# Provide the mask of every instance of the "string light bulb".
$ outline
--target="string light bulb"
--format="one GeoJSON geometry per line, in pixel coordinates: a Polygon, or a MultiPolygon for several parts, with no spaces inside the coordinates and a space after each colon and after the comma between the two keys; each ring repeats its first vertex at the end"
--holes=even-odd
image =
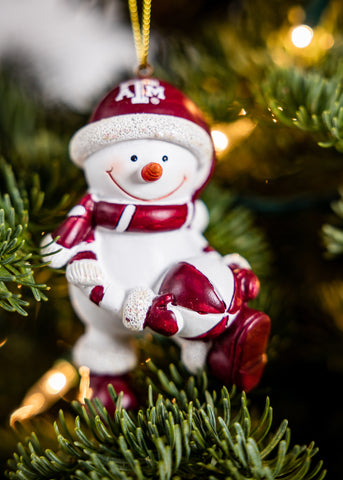
{"type": "Polygon", "coordinates": [[[54,367],[47,371],[29,390],[25,396],[19,408],[13,412],[10,418],[10,425],[14,426],[16,422],[21,422],[47,410],[49,408],[67,393],[72,388],[77,386],[79,379],[78,373],[74,366],[65,360],[61,360],[54,365],[54,367]]]}
{"type": "Polygon", "coordinates": [[[292,28],[291,33],[291,40],[294,46],[301,49],[304,48],[308,47],[311,43],[313,38],[314,33],[312,28],[307,25],[303,24],[292,28]]]}
{"type": "Polygon", "coordinates": [[[326,55],[328,50],[333,47],[335,40],[333,33],[333,24],[328,18],[319,24],[311,27],[306,20],[306,13],[303,7],[297,5],[289,8],[286,19],[279,29],[270,32],[267,38],[267,43],[270,54],[273,60],[278,66],[287,68],[295,65],[312,65],[320,61],[326,55]]]}
{"type": "Polygon", "coordinates": [[[47,380],[46,384],[46,388],[48,392],[52,394],[56,394],[63,390],[67,382],[67,378],[65,374],[61,372],[55,372],[50,375],[47,380]]]}
{"type": "Polygon", "coordinates": [[[215,149],[216,153],[220,153],[225,151],[227,148],[229,144],[229,140],[226,134],[222,131],[215,129],[211,131],[211,134],[215,149]]]}
{"type": "Polygon", "coordinates": [[[227,153],[235,148],[243,141],[248,138],[255,128],[257,124],[245,115],[247,115],[246,111],[242,109],[237,120],[230,123],[223,123],[212,125],[211,134],[218,160],[224,158],[227,153]]]}

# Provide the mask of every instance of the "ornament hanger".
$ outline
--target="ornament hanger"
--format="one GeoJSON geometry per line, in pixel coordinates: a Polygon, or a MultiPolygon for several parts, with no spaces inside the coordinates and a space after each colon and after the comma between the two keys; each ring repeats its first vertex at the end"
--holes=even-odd
{"type": "Polygon", "coordinates": [[[132,28],[135,46],[138,61],[138,65],[136,72],[139,77],[147,77],[151,76],[153,72],[153,68],[148,62],[149,45],[150,35],[151,6],[152,0],[143,0],[142,13],[142,26],[140,26],[137,3],[137,0],[128,0],[132,28]]]}

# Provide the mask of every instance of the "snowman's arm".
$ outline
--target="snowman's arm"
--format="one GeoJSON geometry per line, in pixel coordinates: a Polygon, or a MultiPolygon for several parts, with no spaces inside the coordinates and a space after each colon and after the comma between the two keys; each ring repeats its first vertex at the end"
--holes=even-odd
{"type": "Polygon", "coordinates": [[[51,268],[60,268],[67,264],[66,273],[66,277],[68,282],[76,286],[94,303],[111,311],[118,311],[121,307],[124,300],[124,294],[121,288],[106,279],[99,264],[95,251],[92,244],[94,240],[93,220],[94,202],[90,194],[87,194],[69,213],[65,220],[52,234],[48,235],[43,239],[41,252],[46,260],[50,261],[51,268]]]}
{"type": "Polygon", "coordinates": [[[226,326],[233,318],[228,312],[209,314],[204,315],[188,309],[175,305],[174,296],[170,294],[155,295],[152,290],[144,288],[138,288],[131,291],[128,296],[124,305],[122,317],[124,326],[129,329],[136,331],[141,331],[147,327],[159,334],[166,336],[170,336],[179,335],[186,338],[206,338],[209,333],[215,328],[224,330],[226,326]]]}
{"type": "Polygon", "coordinates": [[[40,251],[44,261],[49,262],[49,266],[54,269],[59,269],[66,265],[74,253],[74,250],[65,248],[61,245],[58,245],[54,239],[51,234],[46,234],[42,240],[40,247],[40,251]]]}
{"type": "Polygon", "coordinates": [[[70,259],[66,269],[66,277],[68,282],[78,287],[83,293],[87,297],[95,304],[112,312],[118,312],[123,305],[125,292],[119,285],[114,282],[107,279],[102,270],[95,253],[84,243],[84,250],[78,252],[75,256],[70,259]]]}
{"type": "Polygon", "coordinates": [[[224,258],[224,262],[232,269],[238,268],[245,269],[251,269],[251,266],[247,260],[243,257],[237,253],[231,253],[233,254],[228,254],[223,257],[224,258]]]}
{"type": "Polygon", "coordinates": [[[194,230],[201,232],[205,231],[208,225],[209,221],[209,215],[208,210],[204,202],[198,199],[194,203],[194,212],[192,221],[191,226],[194,230]]]}
{"type": "Polygon", "coordinates": [[[93,240],[92,235],[92,217],[94,205],[90,195],[86,195],[79,204],[74,207],[69,213],[67,217],[61,225],[51,234],[45,236],[41,244],[41,253],[46,261],[49,261],[52,268],[60,268],[67,264],[79,249],[79,245],[83,242],[90,242],[93,240]]]}

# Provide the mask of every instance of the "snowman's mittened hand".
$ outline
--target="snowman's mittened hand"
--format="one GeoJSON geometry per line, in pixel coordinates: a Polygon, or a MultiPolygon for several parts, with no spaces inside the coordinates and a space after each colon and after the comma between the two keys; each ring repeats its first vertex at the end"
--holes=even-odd
{"type": "Polygon", "coordinates": [[[155,296],[154,292],[150,288],[139,287],[130,291],[125,301],[122,313],[122,320],[125,327],[131,330],[136,331],[141,331],[145,328],[146,317],[155,296]]]}
{"type": "Polygon", "coordinates": [[[242,295],[242,299],[246,302],[253,299],[258,295],[260,287],[260,283],[258,278],[251,269],[235,269],[234,272],[235,276],[239,283],[242,295]]]}
{"type": "Polygon", "coordinates": [[[180,319],[177,318],[177,312],[173,310],[172,303],[174,299],[173,294],[166,294],[155,297],[150,308],[148,312],[146,321],[144,326],[148,326],[157,333],[167,336],[175,335],[180,329],[178,323],[180,323],[180,319]]]}
{"type": "Polygon", "coordinates": [[[68,265],[66,271],[66,275],[67,281],[75,285],[83,287],[91,286],[100,285],[104,283],[104,277],[101,269],[96,259],[89,258],[85,259],[76,259],[77,255],[68,265]]]}

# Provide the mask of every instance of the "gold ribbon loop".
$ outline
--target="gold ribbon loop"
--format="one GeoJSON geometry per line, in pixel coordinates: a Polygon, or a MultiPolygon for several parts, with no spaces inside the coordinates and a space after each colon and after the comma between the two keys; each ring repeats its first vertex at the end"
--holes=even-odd
{"type": "Polygon", "coordinates": [[[137,0],[128,0],[129,9],[130,13],[132,28],[138,63],[137,74],[142,77],[150,76],[152,73],[152,68],[148,62],[149,45],[150,35],[151,4],[152,0],[143,0],[142,15],[142,27],[140,26],[138,10],[137,4],[137,0]]]}

